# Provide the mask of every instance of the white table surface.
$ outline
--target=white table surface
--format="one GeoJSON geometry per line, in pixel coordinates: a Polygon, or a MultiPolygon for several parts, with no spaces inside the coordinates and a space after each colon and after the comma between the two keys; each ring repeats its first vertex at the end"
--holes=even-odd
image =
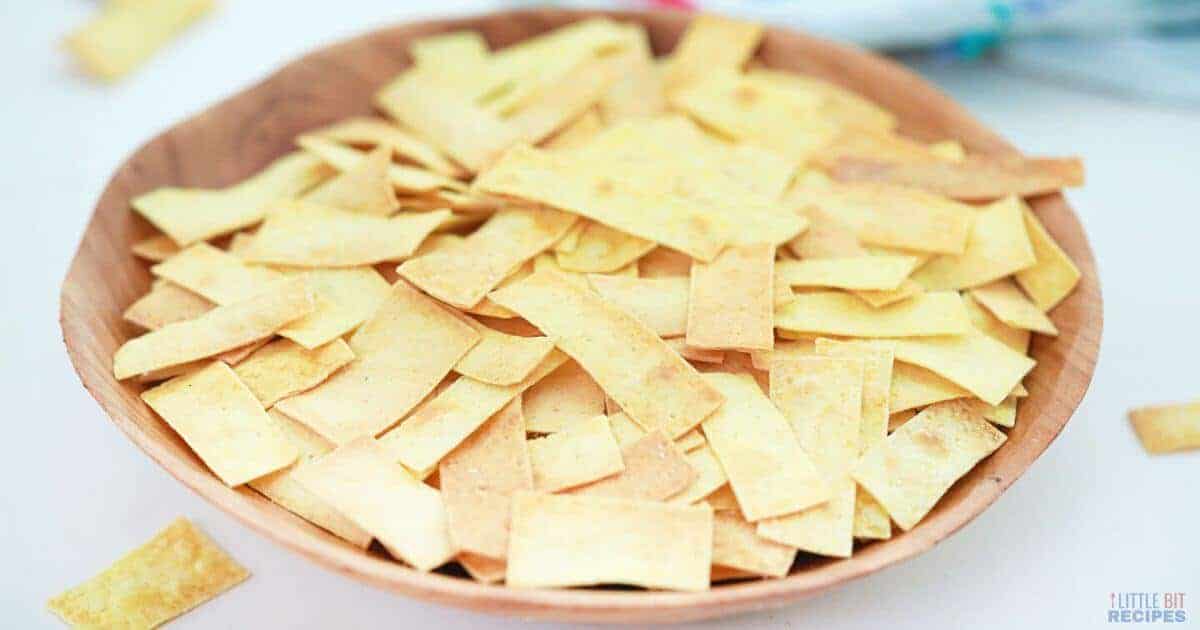
{"type": "MultiPolygon", "coordinates": [[[[59,623],[43,608],[48,597],[89,577],[179,515],[191,517],[255,574],[249,581],[173,623],[175,628],[518,627],[533,625],[429,605],[373,589],[327,571],[261,538],[193,494],[144,456],[112,425],[76,380],[64,352],[57,320],[59,286],[94,201],[119,161],[153,133],[242,87],[309,48],[412,15],[401,3],[363,0],[311,3],[232,0],[127,82],[104,88],[76,77],[57,44],[62,34],[85,18],[96,3],[79,0],[0,3],[0,60],[4,89],[0,101],[0,191],[5,225],[0,230],[1,327],[0,382],[4,454],[0,458],[0,627],[55,628],[59,623]]],[[[813,600],[771,612],[726,620],[733,627],[922,628],[940,627],[1023,628],[1101,626],[1112,591],[1187,591],[1192,619],[1200,615],[1199,453],[1148,458],[1136,441],[1123,414],[1133,405],[1200,397],[1197,336],[1200,209],[1198,198],[1200,112],[1148,107],[1063,90],[998,70],[929,66],[919,68],[989,123],[1032,154],[1081,154],[1087,158],[1089,185],[1069,195],[1084,221],[1099,262],[1106,309],[1101,363],[1084,405],[1044,456],[987,512],[929,553],[813,600]]],[[[444,2],[424,13],[476,10],[481,6],[444,2]]]]}

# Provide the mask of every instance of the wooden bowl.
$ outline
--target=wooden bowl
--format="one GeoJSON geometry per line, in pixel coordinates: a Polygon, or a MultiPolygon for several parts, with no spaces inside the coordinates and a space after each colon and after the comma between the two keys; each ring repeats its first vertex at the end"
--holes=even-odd
{"type": "MultiPolygon", "coordinates": [[[[297,133],[352,115],[369,113],[372,92],[409,63],[408,45],[415,38],[457,29],[479,30],[496,48],[598,13],[550,9],[507,12],[476,17],[409,24],[379,30],[303,56],[256,85],[167,130],[143,146],[118,169],[101,196],[65,280],[61,296],[61,323],[67,350],[83,384],[121,430],[144,451],[188,487],[270,539],[321,564],[373,585],[425,600],[486,612],[575,621],[660,622],[703,618],[780,605],[809,596],[924,552],[982,512],[1041,454],[1062,429],[1086,391],[1095,367],[1102,325],[1101,299],[1093,256],[1079,220],[1060,194],[1044,196],[1031,201],[1038,216],[1083,272],[1079,288],[1052,313],[1061,334],[1057,338],[1035,337],[1031,352],[1038,365],[1024,381],[1030,392],[1005,445],[958,482],[920,525],[889,540],[863,546],[850,559],[801,559],[786,579],[739,582],[696,594],[609,589],[519,590],[478,584],[453,574],[420,573],[381,556],[352,547],[246,489],[230,489],[209,472],[182,440],[139,399],[141,385],[115,382],[110,365],[114,351],[136,332],[120,318],[123,309],[149,288],[148,267],[130,255],[130,244],[152,233],[152,227],[129,211],[130,198],[162,185],[221,187],[245,177],[290,149],[297,133]]],[[[757,58],[768,66],[816,75],[855,90],[899,115],[903,133],[926,140],[959,139],[971,153],[1012,153],[1013,147],[919,77],[895,63],[863,51],[780,29],[769,29],[757,58]]],[[[671,50],[690,18],[678,13],[607,13],[616,18],[645,24],[657,54],[671,50]]]]}

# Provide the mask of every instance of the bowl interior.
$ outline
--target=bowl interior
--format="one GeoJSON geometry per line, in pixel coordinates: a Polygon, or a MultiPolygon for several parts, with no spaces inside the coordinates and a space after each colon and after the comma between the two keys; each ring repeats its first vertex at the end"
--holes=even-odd
{"type": "MultiPolygon", "coordinates": [[[[121,430],[180,481],[267,537],[326,566],[374,585],[431,601],[485,611],[578,621],[675,621],[721,615],[793,601],[922,552],[978,515],[1040,455],[1062,428],[1087,390],[1097,357],[1101,326],[1101,301],[1094,261],[1081,224],[1060,194],[1031,199],[1032,208],[1084,274],[1078,289],[1051,313],[1061,333],[1057,338],[1035,337],[1031,352],[1039,364],[1024,381],[1029,391],[1006,444],[957,483],[920,525],[887,541],[864,545],[846,560],[801,559],[786,579],[732,583],[699,594],[603,589],[532,591],[482,585],[451,574],[422,574],[376,554],[361,551],[269,502],[250,489],[230,489],[217,480],[174,432],[139,400],[140,385],[115,382],[110,360],[117,347],[138,332],[120,319],[123,309],[149,288],[147,267],[128,252],[130,244],[153,233],[152,227],[128,210],[131,197],[163,185],[214,187],[240,180],[291,148],[294,135],[350,115],[369,113],[372,92],[409,63],[408,44],[415,38],[457,29],[478,29],[495,49],[582,18],[602,14],[646,25],[656,54],[668,53],[687,24],[687,16],[675,13],[611,13],[558,10],[529,10],[403,25],[379,30],[306,55],[262,81],[155,137],[120,166],[100,198],[62,287],[60,318],[69,355],[83,383],[121,430]]],[[[850,88],[898,114],[902,132],[924,140],[957,139],[972,153],[1006,153],[1015,149],[921,79],[894,63],[861,51],[784,30],[769,29],[757,58],[768,67],[812,74],[850,88]]]]}

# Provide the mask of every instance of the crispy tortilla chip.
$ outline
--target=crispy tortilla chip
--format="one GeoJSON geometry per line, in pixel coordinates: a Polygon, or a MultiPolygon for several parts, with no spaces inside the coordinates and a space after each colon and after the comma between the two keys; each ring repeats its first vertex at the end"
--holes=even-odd
{"type": "Polygon", "coordinates": [[[441,492],[446,505],[451,540],[458,551],[495,560],[503,560],[507,555],[511,496],[516,491],[533,489],[532,469],[526,446],[525,431],[519,398],[514,398],[443,460],[438,467],[441,492]]]}
{"type": "Polygon", "coordinates": [[[525,102],[505,121],[517,130],[522,140],[531,144],[537,144],[574,119],[582,115],[595,105],[630,64],[630,59],[619,54],[587,60],[575,68],[560,81],[542,86],[528,97],[525,102]]]}
{"type": "Polygon", "coordinates": [[[889,409],[891,414],[923,407],[939,402],[971,396],[970,392],[934,373],[922,367],[897,361],[893,366],[892,379],[889,390],[889,409]]]}
{"type": "Polygon", "coordinates": [[[568,360],[540,381],[532,386],[522,395],[525,415],[525,430],[536,433],[554,433],[605,412],[605,394],[587,372],[575,360],[568,360]]]}
{"type": "Polygon", "coordinates": [[[740,507],[737,502],[737,500],[730,487],[726,484],[707,497],[704,501],[710,505],[716,512],[725,511],[735,511],[740,515],[740,507]]]}
{"type": "Polygon", "coordinates": [[[689,284],[687,278],[657,278],[647,279],[595,274],[590,274],[588,278],[591,286],[602,298],[640,321],[661,337],[682,336],[687,330],[689,284]]]}
{"type": "Polygon", "coordinates": [[[242,259],[205,243],[199,243],[189,247],[167,260],[152,267],[151,272],[157,276],[204,297],[217,304],[226,305],[249,298],[265,290],[272,283],[282,279],[283,275],[270,269],[246,264],[242,259]]]}
{"type": "Polygon", "coordinates": [[[150,291],[128,307],[122,315],[124,320],[148,330],[156,330],[168,324],[196,318],[213,309],[215,305],[207,299],[170,282],[160,281],[153,284],[150,291]]]}
{"type": "Polygon", "coordinates": [[[762,68],[756,68],[748,72],[748,76],[774,82],[794,90],[811,93],[820,100],[820,112],[823,117],[833,120],[841,126],[887,132],[893,130],[898,124],[896,116],[889,111],[867,99],[851,91],[821,79],[796,73],[762,68]]]}
{"type": "Polygon", "coordinates": [[[620,231],[600,223],[589,221],[582,227],[576,247],[567,252],[557,252],[558,264],[565,269],[578,272],[596,272],[600,273],[613,272],[634,262],[655,248],[655,243],[620,231]]]}
{"type": "Polygon", "coordinates": [[[653,62],[647,49],[644,60],[636,60],[609,88],[599,103],[599,112],[603,121],[609,124],[629,118],[656,116],[664,112],[667,107],[663,89],[661,74],[653,62]]]}
{"type": "Polygon", "coordinates": [[[680,276],[689,277],[693,259],[686,254],[664,247],[656,247],[638,260],[638,275],[642,278],[673,277],[680,276]]]}
{"type": "Polygon", "coordinates": [[[353,213],[311,204],[293,202],[278,205],[258,231],[246,255],[249,261],[304,267],[350,267],[404,259],[410,256],[427,236],[451,214],[448,210],[402,214],[389,218],[353,213]]]}
{"type": "Polygon", "coordinates": [[[487,584],[491,584],[503,582],[507,569],[507,562],[465,552],[458,554],[455,558],[463,568],[475,581],[487,584]]]}
{"type": "Polygon", "coordinates": [[[401,128],[382,119],[363,117],[351,117],[323,128],[306,132],[307,136],[321,137],[356,146],[367,147],[390,147],[391,151],[403,159],[426,169],[446,176],[458,178],[467,174],[463,169],[449,161],[431,145],[401,128]]]}
{"type": "Polygon", "coordinates": [[[763,26],[759,24],[726,18],[711,14],[699,14],[694,17],[676,45],[664,69],[662,80],[664,89],[669,92],[691,85],[704,79],[716,71],[737,71],[748,61],[758,46],[763,34],[763,26]]]}
{"type": "Polygon", "coordinates": [[[552,272],[536,272],[532,276],[490,295],[492,300],[516,312],[555,339],[557,346],[577,361],[634,420],[647,429],[661,428],[672,438],[678,437],[694,427],[721,404],[721,395],[704,381],[695,370],[650,330],[634,318],[587,290],[577,287],[560,275],[552,272]]]}
{"type": "Polygon", "coordinates": [[[482,382],[494,385],[510,385],[520,382],[538,367],[554,348],[554,341],[547,337],[525,337],[506,334],[483,325],[470,318],[463,319],[480,333],[480,341],[455,366],[455,372],[482,382]]]}
{"type": "Polygon", "coordinates": [[[66,45],[86,71],[95,77],[107,82],[114,82],[146,62],[152,55],[194,22],[212,9],[216,3],[212,0],[172,0],[156,2],[104,2],[101,12],[86,24],[72,32],[66,39],[66,45]]]}
{"type": "Polygon", "coordinates": [[[153,262],[161,262],[179,253],[180,247],[168,236],[164,234],[159,234],[134,243],[131,247],[132,253],[139,258],[153,262]]]}
{"type": "Polygon", "coordinates": [[[170,381],[142,393],[142,399],[171,426],[223,482],[232,487],[287,466],[296,460],[299,453],[280,428],[266,413],[252,392],[238,378],[229,366],[218,360],[203,369],[170,381]]]}
{"type": "Polygon", "coordinates": [[[196,318],[173,323],[128,341],[117,350],[113,358],[114,374],[119,379],[212,356],[267,337],[288,323],[308,314],[313,308],[313,296],[303,280],[297,279],[275,283],[267,290],[246,300],[215,308],[196,318]]]}
{"type": "Polygon", "coordinates": [[[431,299],[420,293],[403,281],[398,281],[387,300],[381,304],[375,314],[356,331],[348,342],[357,359],[314,389],[279,401],[277,405],[281,411],[309,427],[336,444],[344,444],[361,435],[374,436],[404,416],[428,394],[479,339],[479,334],[431,299]]]}
{"type": "Polygon", "coordinates": [[[387,451],[369,436],[363,436],[344,445],[297,471],[294,476],[302,486],[331,505],[361,528],[374,536],[394,556],[421,571],[429,571],[451,560],[455,553],[448,534],[446,507],[439,492],[411,476],[403,467],[393,462],[387,451]]]}
{"type": "Polygon", "coordinates": [[[246,580],[250,574],[186,519],[179,518],[148,541],[91,579],[51,599],[47,608],[74,628],[156,628],[246,580]]]}
{"type": "Polygon", "coordinates": [[[703,378],[726,398],[724,405],[702,422],[703,430],[726,475],[747,520],[752,522],[801,510],[829,500],[831,495],[829,486],[808,455],[802,449],[788,421],[762,392],[751,377],[741,374],[708,373],[703,378]]]}
{"type": "Polygon", "coordinates": [[[296,152],[281,157],[257,174],[229,188],[218,190],[193,189],[164,187],[136,197],[130,202],[134,209],[181,246],[186,246],[259,223],[266,215],[271,203],[298,196],[330,176],[331,170],[320,158],[303,152],[296,152]]]}
{"type": "MultiPolygon", "coordinates": [[[[610,423],[610,427],[622,451],[649,433],[616,406],[610,400],[606,400],[606,410],[610,423]]],[[[696,428],[673,441],[674,446],[681,453],[686,454],[705,446],[707,442],[696,428]]]]}
{"type": "Polygon", "coordinates": [[[924,287],[910,279],[905,279],[897,289],[880,291],[872,290],[864,290],[852,291],[853,294],[875,308],[880,308],[900,302],[924,293],[924,287]]]}
{"type": "Polygon", "coordinates": [[[812,338],[803,340],[777,341],[772,350],[758,351],[750,353],[752,367],[758,370],[769,371],[774,361],[816,355],[815,342],[812,338]]]}
{"type": "Polygon", "coordinates": [[[1048,233],[1038,218],[1026,205],[1022,207],[1027,234],[1032,245],[1036,261],[1033,265],[1015,273],[1015,279],[1038,307],[1045,311],[1049,311],[1071,293],[1078,284],[1081,274],[1080,270],[1048,233]]]}
{"type": "Polygon", "coordinates": [[[686,338],[688,346],[705,349],[763,350],[772,349],[774,341],[774,248],[770,243],[729,247],[710,263],[697,262],[692,268],[687,315],[686,338]]]}
{"type": "Polygon", "coordinates": [[[577,220],[571,215],[553,210],[508,209],[498,212],[483,226],[460,242],[405,263],[397,269],[401,275],[435,297],[461,308],[472,308],[488,293],[519,268],[524,263],[559,240],[577,220]]]}
{"type": "Polygon", "coordinates": [[[980,304],[971,293],[965,293],[962,298],[973,326],[980,331],[1002,343],[1017,352],[1027,355],[1031,337],[1031,331],[1014,328],[1002,322],[980,304]]]}
{"type": "Polygon", "coordinates": [[[914,269],[919,259],[908,256],[862,256],[790,261],[781,261],[777,266],[776,272],[782,280],[790,286],[807,287],[827,287],[864,290],[896,290],[914,269]]]}
{"type": "MultiPolygon", "coordinates": [[[[396,190],[409,194],[427,194],[434,193],[441,189],[464,191],[468,188],[463,182],[444,175],[403,164],[392,164],[390,158],[391,152],[384,148],[389,157],[383,167],[387,177],[387,182],[396,190]]],[[[368,161],[369,155],[365,153],[322,137],[302,135],[296,139],[297,145],[309,152],[319,156],[328,164],[337,170],[345,173],[358,172],[368,161]]],[[[375,212],[370,214],[386,216],[383,212],[375,212]]]]}
{"type": "Polygon", "coordinates": [[[486,88],[481,84],[489,75],[489,51],[487,43],[479,33],[471,31],[458,31],[415,39],[408,48],[417,68],[429,79],[455,93],[470,97],[481,96],[480,91],[486,88]]]}
{"type": "Polygon", "coordinates": [[[962,401],[950,401],[931,406],[900,427],[885,440],[867,451],[856,465],[853,473],[854,479],[871,493],[888,511],[894,521],[905,531],[910,530],[932,509],[938,500],[958,478],[965,474],[980,460],[995,451],[1006,439],[1005,435],[991,426],[962,401]]]}
{"type": "Polygon", "coordinates": [[[684,337],[664,338],[667,345],[689,361],[718,364],[723,363],[726,355],[723,351],[698,348],[688,345],[684,337]]]}
{"type": "Polygon", "coordinates": [[[978,211],[965,252],[960,255],[945,255],[933,259],[914,272],[912,279],[931,291],[968,288],[981,285],[1033,266],[1036,262],[1034,251],[1027,234],[1022,213],[1022,203],[1017,198],[1008,198],[985,207],[978,211]]]}
{"type": "Polygon", "coordinates": [[[521,492],[514,497],[506,584],[515,588],[581,586],[612,583],[633,585],[648,588],[700,591],[708,589],[712,547],[713,515],[709,506],[687,506],[639,500],[581,495],[549,495],[521,492]]]}
{"type": "Polygon", "coordinates": [[[728,479],[720,462],[711,448],[707,443],[685,454],[685,458],[696,473],[695,479],[681,492],[669,498],[669,502],[685,505],[695,503],[714,493],[717,489],[727,484],[728,479]]]}
{"type": "Polygon", "coordinates": [[[869,252],[859,242],[854,230],[847,224],[815,205],[807,205],[800,210],[809,221],[809,228],[788,243],[788,249],[802,260],[813,262],[818,259],[854,258],[867,256],[869,252]]]}
{"type": "Polygon", "coordinates": [[[833,142],[823,148],[814,161],[815,165],[829,171],[834,169],[842,159],[861,159],[903,163],[923,163],[943,161],[954,161],[960,158],[945,149],[935,149],[935,145],[928,145],[905,137],[888,130],[867,128],[862,126],[851,125],[842,127],[833,142]]]}
{"type": "Polygon", "coordinates": [[[1054,192],[1064,188],[1082,186],[1084,179],[1083,162],[1078,158],[1025,158],[1017,156],[970,156],[957,161],[937,161],[900,163],[848,158],[841,158],[831,173],[841,181],[862,181],[881,182],[924,189],[953,198],[974,201],[994,200],[1012,195],[1026,197],[1054,192]]]}
{"type": "Polygon", "coordinates": [[[1003,344],[980,332],[973,330],[969,333],[955,336],[896,339],[895,356],[897,360],[923,367],[964,388],[989,404],[996,405],[1008,396],[1035,364],[1034,360],[1015,352],[1003,344]]]}
{"type": "Polygon", "coordinates": [[[607,417],[602,414],[593,418],[575,423],[552,435],[528,441],[527,445],[533,472],[534,486],[540,492],[556,492],[589,483],[620,472],[625,468],[620,449],[612,433],[607,417]]]}
{"type": "Polygon", "coordinates": [[[568,150],[577,148],[586,144],[598,133],[603,129],[604,123],[597,107],[592,107],[568,123],[552,137],[542,143],[543,147],[550,150],[568,150]]]}
{"type": "Polygon", "coordinates": [[[293,269],[285,272],[289,275],[303,278],[316,295],[314,312],[288,324],[278,331],[279,335],[290,339],[307,348],[314,348],[352,331],[374,314],[391,293],[392,287],[376,270],[368,266],[358,267],[319,269],[293,269]]]}
{"type": "Polygon", "coordinates": [[[973,289],[970,294],[1004,324],[1014,328],[1033,331],[1055,337],[1059,333],[1053,322],[1010,280],[1003,279],[973,289]]]}
{"type": "Polygon", "coordinates": [[[797,294],[791,302],[775,310],[775,324],[778,328],[793,332],[865,337],[916,337],[946,335],[962,335],[972,329],[961,299],[955,291],[921,293],[910,299],[878,309],[869,306],[853,295],[839,292],[814,292],[797,294]]]}
{"type": "Polygon", "coordinates": [[[269,408],[278,400],[314,387],[324,381],[331,374],[354,359],[354,354],[342,339],[338,339],[311,350],[305,348],[287,339],[279,339],[263,346],[237,365],[234,371],[265,408],[269,408]]]}
{"type": "Polygon", "coordinates": [[[619,473],[574,489],[571,494],[588,494],[655,501],[662,501],[680,492],[694,481],[697,475],[676,445],[658,429],[646,434],[635,442],[621,448],[621,456],[625,468],[619,473]]]}
{"type": "Polygon", "coordinates": [[[754,575],[777,577],[786,576],[791,567],[797,552],[796,548],[760,536],[755,525],[744,520],[738,512],[732,511],[714,513],[713,548],[712,561],[714,565],[742,570],[754,575]]]}
{"type": "Polygon", "coordinates": [[[399,209],[400,205],[388,173],[391,162],[392,149],[388,146],[379,146],[363,159],[343,172],[304,195],[303,199],[308,202],[348,211],[380,216],[389,216],[399,209]]]}
{"type": "Polygon", "coordinates": [[[998,426],[1009,428],[1014,427],[1016,422],[1017,397],[1010,395],[997,405],[990,405],[980,400],[972,398],[967,401],[984,419],[998,426]]]}
{"type": "Polygon", "coordinates": [[[1129,412],[1129,419],[1144,449],[1149,453],[1156,454],[1182,450],[1200,448],[1200,403],[1151,406],[1134,409],[1129,412]]]}

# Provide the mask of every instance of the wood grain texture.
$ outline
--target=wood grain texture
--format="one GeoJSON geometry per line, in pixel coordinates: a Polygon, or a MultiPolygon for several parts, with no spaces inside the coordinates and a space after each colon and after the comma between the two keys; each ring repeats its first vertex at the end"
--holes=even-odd
{"type": "MultiPolygon", "coordinates": [[[[696,594],[605,589],[545,591],[508,589],[440,573],[419,573],[376,554],[358,549],[290,514],[248,489],[230,490],[205,468],[176,434],[139,399],[140,385],[114,381],[110,362],[116,347],[138,332],[120,319],[123,309],[149,288],[148,268],[130,254],[129,245],[154,233],[151,227],[128,209],[130,198],[160,186],[224,186],[244,178],[290,149],[294,135],[351,115],[368,113],[373,91],[409,63],[408,44],[417,37],[458,29],[477,29],[497,48],[599,12],[545,9],[388,27],[315,52],[282,68],[262,82],[169,129],[143,146],[116,171],[97,204],[62,288],[60,319],[68,354],[84,386],[123,432],[180,481],[268,538],[327,567],[370,584],[424,600],[498,614],[577,621],[669,622],[710,617],[776,606],[809,596],[924,552],[981,513],[1046,449],[1073,413],[1089,385],[1096,362],[1102,326],[1102,305],[1094,258],[1079,220],[1060,194],[1031,199],[1033,209],[1083,273],[1079,288],[1051,313],[1061,333],[1057,338],[1038,337],[1031,348],[1038,365],[1024,381],[1030,391],[1006,444],[957,483],[920,525],[889,540],[865,545],[847,560],[801,559],[785,579],[734,583],[696,594]]],[[[923,140],[959,139],[971,153],[1011,154],[1015,149],[926,82],[897,64],[859,50],[780,29],[769,29],[757,58],[767,66],[817,75],[856,91],[898,114],[903,132],[923,140]]],[[[686,14],[665,13],[607,13],[615,18],[645,23],[657,54],[668,52],[688,22],[686,14]]]]}

